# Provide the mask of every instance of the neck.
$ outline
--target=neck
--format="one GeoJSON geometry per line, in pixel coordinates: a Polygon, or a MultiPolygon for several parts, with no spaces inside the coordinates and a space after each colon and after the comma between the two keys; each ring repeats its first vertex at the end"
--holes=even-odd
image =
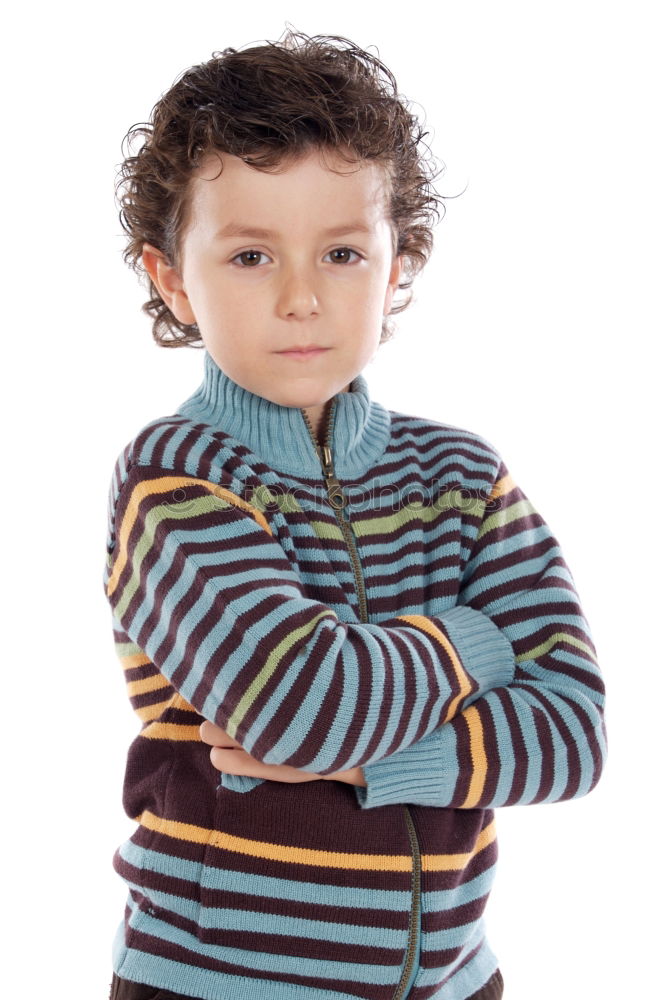
{"type": "Polygon", "coordinates": [[[247,448],[258,458],[276,470],[306,477],[319,477],[320,462],[305,416],[305,412],[318,441],[327,431],[329,409],[334,399],[335,404],[330,437],[337,475],[348,478],[362,476],[380,456],[388,445],[390,429],[390,414],[382,405],[370,399],[367,382],[361,373],[344,389],[321,406],[305,408],[289,407],[274,403],[241,387],[222,371],[206,350],[204,360],[204,378],[198,389],[176,409],[179,414],[208,425],[247,448]],[[314,411],[312,421],[308,411],[314,411]]]}
{"type": "MultiPolygon", "coordinates": [[[[303,411],[308,419],[318,443],[323,445],[326,432],[327,422],[332,402],[332,398],[325,403],[315,406],[303,408],[303,411]]],[[[347,392],[350,390],[350,384],[340,391],[347,392]]]]}

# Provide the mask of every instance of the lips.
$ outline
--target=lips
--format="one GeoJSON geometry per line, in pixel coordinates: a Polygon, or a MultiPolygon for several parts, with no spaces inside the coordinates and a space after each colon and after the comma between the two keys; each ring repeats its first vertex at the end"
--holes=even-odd
{"type": "Polygon", "coordinates": [[[276,353],[308,352],[320,350],[325,350],[328,348],[315,344],[310,344],[306,345],[294,345],[276,353]]]}
{"type": "Polygon", "coordinates": [[[313,358],[323,353],[329,349],[327,348],[315,346],[294,347],[276,353],[289,357],[301,359],[313,358]]]}

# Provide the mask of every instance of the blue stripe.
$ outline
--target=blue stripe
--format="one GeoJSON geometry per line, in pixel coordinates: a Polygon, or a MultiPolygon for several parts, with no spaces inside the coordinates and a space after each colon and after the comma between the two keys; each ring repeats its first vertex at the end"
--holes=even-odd
{"type": "MultiPolygon", "coordinates": [[[[357,759],[364,755],[371,739],[375,728],[375,721],[379,714],[382,701],[383,693],[377,685],[372,685],[368,705],[364,713],[364,720],[361,732],[357,740],[355,757],[357,759]]],[[[354,655],[352,659],[353,673],[347,678],[356,697],[359,684],[358,665],[357,659],[354,655]]],[[[328,740],[324,746],[328,747],[328,740]]]]}
{"type": "Polygon", "coordinates": [[[440,986],[441,979],[449,977],[444,990],[452,997],[468,997],[479,990],[495,972],[497,967],[497,960],[487,942],[483,940],[476,954],[469,960],[456,973],[452,970],[462,964],[472,947],[465,949],[451,965],[422,968],[418,977],[418,988],[434,986],[440,986]]]}
{"type": "Polygon", "coordinates": [[[457,887],[447,890],[440,890],[422,893],[422,911],[426,913],[437,913],[455,908],[474,901],[488,894],[493,883],[495,874],[495,864],[478,875],[457,887]]]}
{"type": "Polygon", "coordinates": [[[120,856],[134,866],[195,883],[200,882],[204,888],[219,889],[220,878],[227,891],[291,901],[334,906],[347,906],[357,909],[381,909],[404,912],[410,905],[410,891],[367,889],[358,887],[338,886],[317,882],[297,881],[204,866],[198,863],[152,850],[146,850],[128,840],[120,846],[120,856]]]}
{"type": "Polygon", "coordinates": [[[127,902],[130,909],[130,926],[163,941],[169,941],[189,950],[195,963],[195,955],[207,956],[217,961],[233,963],[255,971],[266,971],[283,975],[296,975],[377,985],[392,985],[397,983],[401,966],[376,964],[352,963],[307,958],[297,955],[291,956],[203,943],[198,938],[140,910],[129,895],[127,902]]]}
{"type": "Polygon", "coordinates": [[[344,924],[326,920],[316,920],[261,911],[223,907],[208,907],[201,905],[199,901],[161,891],[153,888],[145,889],[140,885],[127,880],[127,886],[148,897],[156,907],[166,910],[209,929],[239,931],[254,935],[278,935],[325,941],[401,951],[406,947],[407,929],[398,930],[359,924],[344,924]]]}
{"type": "MultiPolygon", "coordinates": [[[[352,718],[355,712],[358,697],[359,671],[357,657],[354,652],[344,658],[344,671],[342,693],[338,714],[339,718],[352,718]]],[[[316,773],[332,758],[335,745],[339,747],[338,734],[334,732],[334,727],[330,727],[328,734],[322,745],[321,749],[311,762],[306,769],[316,773]]],[[[306,697],[302,707],[303,712],[309,711],[311,717],[312,708],[308,708],[307,703],[308,699],[306,697]]],[[[338,769],[345,770],[345,760],[338,769]]],[[[377,693],[372,690],[372,701],[377,693]]],[[[297,727],[297,716],[294,723],[297,727]]],[[[312,677],[312,687],[315,682],[312,677]]]]}
{"type": "MultiPolygon", "coordinates": [[[[321,689],[317,684],[317,673],[329,670],[324,659],[318,665],[318,671],[310,676],[308,693],[295,713],[288,727],[273,747],[263,758],[266,763],[280,763],[300,747],[303,732],[310,730],[323,700],[321,689]]],[[[250,754],[251,749],[262,734],[266,726],[270,724],[302,671],[306,666],[306,650],[298,653],[276,688],[257,716],[249,731],[249,737],[245,739],[245,746],[250,754]]],[[[318,621],[317,629],[336,627],[330,619],[329,622],[318,621]]],[[[313,762],[305,765],[303,769],[316,773],[317,769],[313,762]]],[[[349,658],[345,657],[344,667],[349,658]]]]}
{"type": "Polygon", "coordinates": [[[310,938],[315,941],[329,941],[335,944],[353,944],[370,948],[385,948],[401,951],[406,947],[407,931],[381,927],[372,927],[365,924],[343,924],[328,920],[310,920],[305,917],[291,917],[281,914],[219,906],[202,906],[198,901],[153,889],[146,889],[127,881],[128,886],[145,895],[158,907],[212,930],[244,931],[248,935],[281,935],[285,937],[310,938]]]}
{"type": "MultiPolygon", "coordinates": [[[[464,481],[485,488],[487,475],[494,478],[497,470],[497,466],[494,454],[488,453],[478,446],[478,442],[482,442],[482,438],[474,432],[454,429],[450,431],[439,425],[411,418],[407,424],[415,430],[426,428],[429,432],[416,436],[407,432],[398,435],[400,449],[406,441],[410,447],[399,451],[399,456],[415,455],[418,465],[418,472],[422,469],[423,458],[430,467],[432,477],[435,478],[436,472],[448,469],[451,463],[460,463],[463,467],[464,481]],[[423,456],[424,446],[429,445],[433,442],[440,442],[440,447],[430,447],[423,456]],[[477,472],[479,478],[473,478],[472,472],[477,472]],[[459,451],[463,446],[464,455],[459,451]]],[[[395,476],[400,473],[400,468],[394,471],[395,476]]]]}
{"type": "MultiPolygon", "coordinates": [[[[507,717],[499,698],[495,692],[489,691],[485,696],[485,700],[490,710],[494,726],[493,733],[496,737],[499,760],[499,775],[495,793],[493,800],[497,806],[504,805],[508,800],[511,793],[516,767],[516,759],[512,738],[500,738],[500,734],[510,733],[507,717]]],[[[454,760],[458,756],[455,751],[454,760]]]]}
{"type": "Polygon", "coordinates": [[[513,698],[512,703],[519,725],[525,746],[525,761],[527,769],[523,792],[519,800],[519,804],[526,804],[534,801],[539,790],[542,770],[541,748],[536,733],[532,724],[532,713],[530,709],[522,699],[513,698]]]}
{"type": "MultiPolygon", "coordinates": [[[[423,646],[432,651],[432,659],[436,658],[436,642],[416,631],[411,637],[406,638],[403,632],[398,643],[391,637],[389,632],[380,626],[367,625],[363,627],[371,630],[373,641],[377,644],[382,639],[380,646],[386,645],[388,662],[399,663],[402,657],[401,650],[405,644],[415,662],[419,659],[419,649],[423,646]]],[[[394,684],[389,718],[384,726],[383,734],[371,759],[375,760],[382,759],[390,748],[402,714],[403,706],[406,702],[405,689],[406,671],[397,671],[392,674],[394,684]]],[[[415,672],[416,689],[412,699],[411,720],[399,744],[392,752],[410,744],[421,720],[430,691],[424,671],[415,672]]],[[[376,717],[367,718],[365,722],[370,722],[373,736],[377,727],[376,717]]],[[[445,692],[442,701],[449,693],[449,687],[445,692]]],[[[407,623],[401,623],[407,629],[407,623]]],[[[446,685],[440,685],[445,689],[446,685]]]]}
{"type": "MultiPolygon", "coordinates": [[[[160,445],[162,440],[170,431],[173,425],[172,423],[165,423],[161,420],[157,419],[144,425],[140,433],[145,436],[139,453],[132,455],[134,461],[133,464],[142,465],[152,465],[154,454],[160,445]]],[[[135,442],[132,449],[135,450],[135,442]]],[[[168,474],[167,469],[164,474],[168,474]]]]}
{"type": "MultiPolygon", "coordinates": [[[[263,979],[217,972],[163,958],[133,949],[125,949],[124,937],[114,949],[114,970],[117,975],[161,989],[205,1000],[262,1000],[269,994],[270,1000],[294,1000],[295,995],[300,1000],[332,1000],[330,990],[263,979]]],[[[333,1000],[357,1000],[357,994],[348,994],[335,988],[333,1000]]]]}
{"type": "Polygon", "coordinates": [[[187,435],[191,436],[191,425],[186,421],[178,426],[174,424],[174,429],[169,437],[164,449],[162,461],[165,466],[174,466],[177,452],[187,435]]]}
{"type": "Polygon", "coordinates": [[[466,951],[470,950],[477,944],[483,933],[483,920],[474,921],[451,928],[433,932],[423,932],[422,937],[422,942],[425,952],[430,952],[436,950],[448,950],[462,948],[466,951]]]}
{"type": "MultiPolygon", "coordinates": [[[[461,946],[453,962],[441,967],[430,968],[431,957],[429,957],[426,970],[423,970],[421,979],[417,986],[422,986],[439,983],[442,975],[448,976],[451,968],[458,967],[471,952],[484,944],[485,930],[484,921],[481,917],[473,926],[473,932],[465,942],[460,942],[461,946]]],[[[423,935],[423,946],[432,944],[435,934],[423,935]]]]}

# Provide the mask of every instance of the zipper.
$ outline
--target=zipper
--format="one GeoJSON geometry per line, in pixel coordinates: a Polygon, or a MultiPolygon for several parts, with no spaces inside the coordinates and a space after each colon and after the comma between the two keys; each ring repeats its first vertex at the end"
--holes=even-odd
{"type": "Polygon", "coordinates": [[[368,619],[367,600],[361,568],[354,537],[350,526],[347,508],[348,499],[335,475],[331,445],[331,436],[336,402],[334,399],[329,411],[323,446],[319,445],[308,417],[304,409],[301,411],[309,431],[315,449],[321,463],[329,500],[341,529],[351,558],[360,612],[360,620],[366,623],[368,619]]]}
{"type": "MultiPolygon", "coordinates": [[[[368,622],[367,600],[360,562],[347,508],[348,499],[335,475],[331,442],[331,437],[337,400],[333,398],[329,411],[323,442],[320,446],[305,410],[301,409],[302,414],[321,464],[329,500],[341,529],[351,558],[360,610],[360,621],[368,622]]],[[[402,805],[409,838],[412,861],[411,906],[409,919],[408,942],[403,970],[393,1000],[405,1000],[414,980],[415,964],[419,957],[421,908],[421,855],[414,823],[408,806],[402,805]]]]}
{"type": "Polygon", "coordinates": [[[419,956],[421,907],[421,856],[416,832],[409,808],[403,805],[410,842],[413,863],[412,874],[411,907],[409,923],[408,944],[405,963],[400,980],[392,1000],[404,1000],[408,995],[415,979],[415,963],[419,956]]]}

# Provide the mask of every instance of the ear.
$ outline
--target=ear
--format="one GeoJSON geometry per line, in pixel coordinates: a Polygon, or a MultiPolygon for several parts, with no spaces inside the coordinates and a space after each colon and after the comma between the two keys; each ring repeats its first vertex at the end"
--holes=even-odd
{"type": "Polygon", "coordinates": [[[395,256],[393,260],[389,275],[384,304],[383,315],[386,316],[389,314],[394,296],[398,288],[399,282],[401,277],[403,264],[401,256],[395,256]]]}
{"type": "Polygon", "coordinates": [[[189,325],[196,323],[196,319],[184,287],[183,282],[175,267],[168,263],[164,254],[150,244],[144,243],[142,253],[142,262],[161,298],[176,318],[182,323],[189,325]]]}

